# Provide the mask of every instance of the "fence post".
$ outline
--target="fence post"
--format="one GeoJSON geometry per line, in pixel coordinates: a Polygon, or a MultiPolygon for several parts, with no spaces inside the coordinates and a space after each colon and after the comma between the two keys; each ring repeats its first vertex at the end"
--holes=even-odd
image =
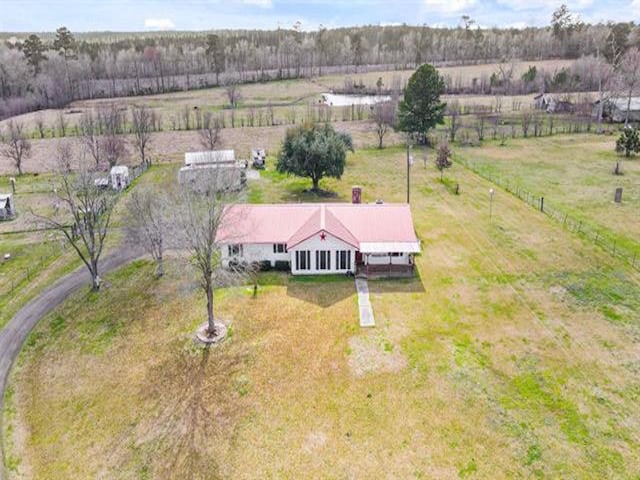
{"type": "Polygon", "coordinates": [[[540,211],[544,213],[544,197],[541,197],[540,200],[540,211]]]}

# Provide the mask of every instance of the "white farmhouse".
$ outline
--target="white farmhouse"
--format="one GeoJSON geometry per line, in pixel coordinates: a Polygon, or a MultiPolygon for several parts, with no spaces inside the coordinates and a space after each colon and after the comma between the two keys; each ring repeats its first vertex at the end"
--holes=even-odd
{"type": "Polygon", "coordinates": [[[414,268],[414,255],[420,252],[420,244],[415,234],[410,207],[405,204],[370,204],[330,203],[326,204],[301,204],[235,205],[227,207],[217,239],[220,246],[223,265],[228,266],[230,262],[269,262],[273,267],[278,262],[287,262],[292,274],[364,273],[374,275],[412,275],[414,268]]]}

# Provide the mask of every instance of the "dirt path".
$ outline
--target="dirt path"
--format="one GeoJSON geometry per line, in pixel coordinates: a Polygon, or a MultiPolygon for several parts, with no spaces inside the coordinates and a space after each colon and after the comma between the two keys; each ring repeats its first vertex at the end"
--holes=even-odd
{"type": "MultiPolygon", "coordinates": [[[[6,478],[3,445],[2,424],[2,416],[4,395],[8,376],[11,368],[25,341],[31,331],[41,319],[50,311],[58,306],[72,293],[82,286],[90,283],[90,277],[86,267],[82,267],[63,277],[19,310],[9,323],[0,332],[0,459],[2,463],[0,467],[0,480],[6,478]]],[[[115,269],[139,257],[141,252],[129,249],[125,252],[109,256],[102,262],[101,267],[103,274],[115,269]]]]}

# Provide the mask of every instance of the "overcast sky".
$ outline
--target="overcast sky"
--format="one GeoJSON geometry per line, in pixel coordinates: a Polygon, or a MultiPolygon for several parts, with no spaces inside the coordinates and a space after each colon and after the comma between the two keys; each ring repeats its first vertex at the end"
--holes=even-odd
{"type": "MultiPolygon", "coordinates": [[[[222,28],[257,28],[268,29],[291,26],[299,20],[305,30],[317,29],[320,24],[330,27],[371,24],[395,24],[399,23],[455,26],[459,23],[461,15],[468,14],[484,27],[507,26],[548,25],[552,11],[563,1],[547,0],[309,0],[76,0],[63,1],[42,0],[0,0],[0,31],[51,31],[64,24],[73,31],[136,31],[166,29],[199,30],[222,28]]],[[[640,0],[568,0],[569,9],[581,16],[583,20],[594,23],[607,20],[640,21],[640,0]]]]}

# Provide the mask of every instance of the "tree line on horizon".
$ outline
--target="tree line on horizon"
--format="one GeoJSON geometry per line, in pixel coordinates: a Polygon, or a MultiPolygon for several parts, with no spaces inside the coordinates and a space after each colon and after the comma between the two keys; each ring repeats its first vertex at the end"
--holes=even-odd
{"type": "MultiPolygon", "coordinates": [[[[223,30],[215,32],[156,32],[152,34],[74,34],[65,27],[59,28],[54,35],[27,35],[6,37],[0,44],[0,118],[44,108],[59,108],[74,100],[160,93],[209,87],[237,82],[251,82],[316,76],[328,73],[356,73],[374,69],[410,69],[427,62],[437,65],[501,62],[507,64],[516,60],[575,59],[588,56],[602,56],[614,64],[628,48],[640,45],[640,27],[634,23],[584,24],[562,6],[554,14],[549,27],[481,29],[469,16],[463,16],[459,27],[453,28],[437,28],[425,26],[372,26],[304,31],[298,28],[271,30],[223,30]]],[[[447,86],[451,93],[490,93],[504,85],[499,70],[491,78],[479,79],[470,92],[463,92],[450,78],[447,86]]],[[[578,82],[580,74],[564,71],[544,79],[544,88],[554,88],[553,81],[562,81],[562,89],[578,82]]],[[[528,86],[539,88],[540,82],[528,86]]]]}

